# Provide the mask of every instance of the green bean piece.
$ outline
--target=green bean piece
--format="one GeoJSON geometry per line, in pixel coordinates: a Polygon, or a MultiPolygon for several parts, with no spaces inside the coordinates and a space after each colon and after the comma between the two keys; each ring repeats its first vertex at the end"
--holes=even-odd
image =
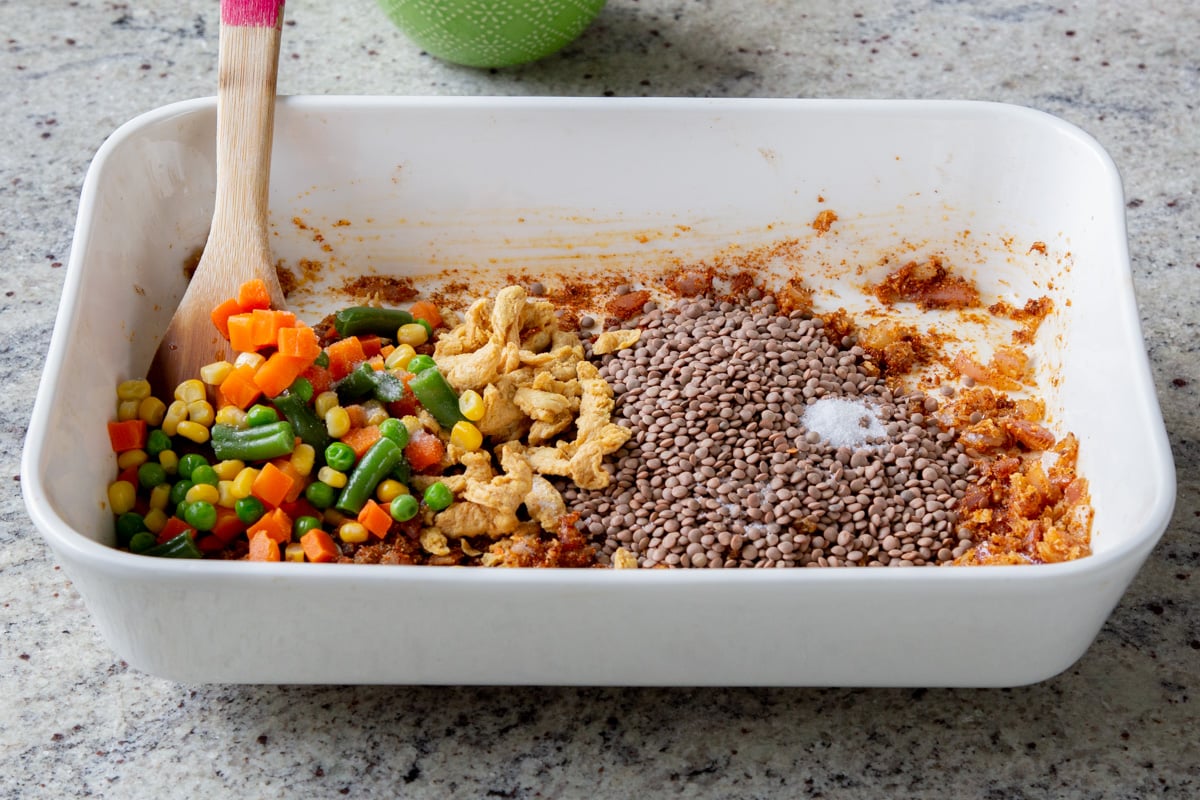
{"type": "Polygon", "coordinates": [[[412,477],[412,470],[411,465],[407,458],[402,454],[393,468],[391,472],[390,477],[406,485],[408,485],[412,477]]]}
{"type": "Polygon", "coordinates": [[[415,323],[421,325],[426,331],[426,335],[427,341],[433,339],[433,327],[431,323],[424,319],[415,319],[415,323]]]}
{"type": "Polygon", "coordinates": [[[436,364],[433,359],[429,356],[421,354],[413,357],[408,363],[405,370],[415,375],[420,373],[428,369],[435,368],[436,364]]]}
{"type": "Polygon", "coordinates": [[[335,508],[346,513],[357,514],[382,480],[386,478],[402,455],[402,449],[391,439],[380,438],[362,457],[348,478],[347,482],[338,499],[335,508]]]}
{"type": "Polygon", "coordinates": [[[330,360],[328,354],[325,350],[322,350],[320,354],[314,360],[314,365],[318,367],[325,368],[329,367],[330,360]]]}
{"type": "Polygon", "coordinates": [[[375,371],[370,364],[363,362],[346,376],[336,383],[334,387],[340,402],[344,403],[364,397],[372,393],[376,385],[374,377],[375,371]]]}
{"type": "Polygon", "coordinates": [[[218,424],[213,425],[211,431],[211,444],[216,457],[223,460],[264,461],[291,453],[295,445],[295,433],[291,424],[285,420],[252,428],[238,429],[228,425],[218,424]]]}
{"type": "Polygon", "coordinates": [[[287,390],[288,394],[298,396],[305,404],[312,400],[314,393],[314,388],[311,382],[307,379],[303,377],[298,377],[287,390]]]}
{"type": "Polygon", "coordinates": [[[384,403],[396,402],[404,398],[405,392],[405,383],[387,371],[378,371],[372,370],[374,387],[373,394],[376,399],[384,403]]]}
{"type": "Polygon", "coordinates": [[[399,309],[387,309],[363,306],[345,308],[335,314],[334,326],[340,336],[347,337],[362,334],[373,334],[394,340],[396,331],[401,325],[412,323],[414,318],[408,311],[399,309]]]}
{"type": "Polygon", "coordinates": [[[416,375],[409,383],[409,387],[423,407],[430,412],[442,427],[448,430],[452,429],[455,423],[466,419],[462,414],[459,408],[458,396],[437,368],[428,368],[416,375]]]}
{"type": "MultiPolygon", "coordinates": [[[[290,389],[272,399],[273,404],[292,426],[295,432],[303,442],[310,445],[319,451],[325,449],[331,441],[325,424],[299,393],[294,393],[290,389]]],[[[309,385],[310,397],[312,387],[309,385]]]]}
{"type": "Polygon", "coordinates": [[[142,552],[143,555],[159,557],[176,558],[202,558],[202,553],[196,546],[190,531],[185,531],[163,544],[158,545],[142,552]]]}

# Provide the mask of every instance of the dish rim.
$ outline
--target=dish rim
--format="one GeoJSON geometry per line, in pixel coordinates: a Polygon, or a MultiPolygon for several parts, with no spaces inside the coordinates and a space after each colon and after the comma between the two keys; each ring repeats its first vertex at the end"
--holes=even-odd
{"type": "MultiPolygon", "coordinates": [[[[144,558],[98,542],[70,526],[53,508],[42,483],[47,470],[43,447],[52,405],[69,343],[73,340],[82,305],[82,255],[93,234],[93,209],[100,193],[100,173],[115,151],[144,129],[171,118],[200,112],[215,113],[215,96],[175,102],[140,114],[117,128],[96,151],[83,183],[65,281],[21,457],[22,495],[33,524],[60,557],[72,562],[86,562],[105,573],[146,582],[173,581],[199,574],[212,581],[259,580],[265,576],[311,580],[319,572],[322,580],[456,582],[463,581],[530,581],[587,586],[629,580],[688,584],[739,581],[929,581],[939,585],[1001,578],[1006,581],[1088,579],[1111,570],[1155,545],[1168,526],[1177,494],[1175,468],[1145,348],[1134,348],[1125,383],[1153,424],[1153,440],[1145,442],[1146,468],[1155,471],[1155,494],[1135,532],[1114,548],[1069,562],[1017,568],[979,565],[970,569],[872,570],[611,570],[595,569],[441,570],[405,565],[338,564],[336,570],[313,564],[237,564],[144,558]]],[[[1089,151],[1102,165],[1119,250],[1113,254],[1124,278],[1119,298],[1122,317],[1114,322],[1131,327],[1145,344],[1134,291],[1120,175],[1109,153],[1090,135],[1069,122],[1036,109],[994,101],[960,100],[739,98],[635,98],[448,96],[295,95],[279,97],[279,105],[299,111],[337,113],[346,110],[473,107],[479,110],[550,110],[618,113],[627,110],[707,110],[737,113],[739,109],[803,108],[838,113],[849,111],[991,117],[1042,125],[1089,151]]]]}

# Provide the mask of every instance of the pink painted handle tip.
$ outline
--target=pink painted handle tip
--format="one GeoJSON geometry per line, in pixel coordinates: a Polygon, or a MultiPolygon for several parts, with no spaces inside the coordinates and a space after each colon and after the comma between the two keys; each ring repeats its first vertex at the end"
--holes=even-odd
{"type": "Polygon", "coordinates": [[[273,27],[277,25],[284,6],[285,0],[221,0],[221,20],[223,25],[242,27],[273,27]]]}

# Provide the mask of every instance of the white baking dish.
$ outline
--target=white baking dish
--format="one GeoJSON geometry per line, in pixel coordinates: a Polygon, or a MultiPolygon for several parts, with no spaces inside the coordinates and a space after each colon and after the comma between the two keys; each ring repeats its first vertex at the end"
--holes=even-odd
{"type": "MultiPolygon", "coordinates": [[[[184,283],[180,265],[204,240],[212,206],[215,102],[200,99],[155,110],[123,126],[100,149],[85,181],[64,294],[23,457],[23,489],[31,517],[69,574],[112,648],[137,669],[188,682],[265,682],[744,685],[1015,685],[1045,679],[1081,656],[1164,529],[1174,501],[1174,470],[1150,377],[1132,290],[1119,177],[1110,159],[1092,139],[1066,123],[1028,109],[983,103],[878,101],[363,98],[282,98],[277,114],[271,197],[275,252],[287,263],[317,258],[335,275],[358,271],[416,275],[463,265],[484,271],[622,268],[795,236],[809,243],[819,305],[854,305],[859,265],[877,271],[880,253],[940,251],[974,277],[988,298],[1052,294],[1058,309],[1038,340],[1039,366],[1056,430],[1076,432],[1095,508],[1094,555],[1073,563],[1031,567],[730,571],[527,571],[175,561],[117,552],[103,490],[114,470],[105,432],[117,381],[143,373],[184,283]],[[834,233],[818,238],[809,223],[825,207],[840,214],[834,233]],[[1048,255],[1027,250],[1040,240],[1048,255]]],[[[296,301],[308,314],[323,310],[319,283],[296,301]]]]}

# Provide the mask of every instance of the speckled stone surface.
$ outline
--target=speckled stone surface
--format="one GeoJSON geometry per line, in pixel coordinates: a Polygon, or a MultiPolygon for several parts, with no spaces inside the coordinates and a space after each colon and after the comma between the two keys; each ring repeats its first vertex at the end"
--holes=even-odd
{"type": "Polygon", "coordinates": [[[1032,687],[1002,691],[533,689],[180,686],[135,672],[118,660],[98,637],[77,594],[30,525],[19,494],[19,452],[63,279],[83,174],[106,134],[138,113],[180,98],[213,94],[218,4],[210,0],[38,0],[0,1],[0,88],[0,371],[8,400],[0,405],[0,477],[9,484],[0,506],[0,798],[373,797],[710,797],[1130,798],[1200,796],[1200,201],[1200,9],[1193,1],[1056,3],[1009,0],[859,0],[849,3],[734,0],[612,0],[582,38],[545,62],[500,73],[453,67],[422,54],[393,31],[371,0],[289,2],[280,78],[283,93],[629,95],[968,98],[1022,103],[1061,116],[1095,135],[1116,159],[1125,180],[1134,277],[1155,378],[1179,473],[1179,499],[1169,529],[1089,652],[1064,675],[1032,687]]]}

